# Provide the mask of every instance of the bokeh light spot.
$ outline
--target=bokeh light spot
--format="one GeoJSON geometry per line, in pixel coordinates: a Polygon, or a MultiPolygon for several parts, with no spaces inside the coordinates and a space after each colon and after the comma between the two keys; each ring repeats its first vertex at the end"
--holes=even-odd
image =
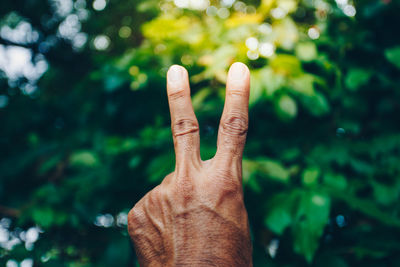
{"type": "Polygon", "coordinates": [[[136,66],[131,66],[129,69],[129,74],[133,76],[135,76],[139,74],[139,68],[136,66]]]}
{"type": "Polygon", "coordinates": [[[343,9],[344,14],[347,16],[352,17],[356,15],[356,10],[354,6],[352,5],[345,5],[343,9]]]}
{"type": "Polygon", "coordinates": [[[95,0],[93,3],[93,9],[97,10],[95,11],[100,11],[105,9],[106,5],[107,4],[105,0],[95,0]]]}
{"type": "Polygon", "coordinates": [[[276,256],[279,246],[279,240],[277,239],[272,239],[268,245],[267,250],[268,254],[273,258],[276,256]]]}
{"type": "Polygon", "coordinates": [[[15,260],[11,259],[7,261],[6,266],[7,267],[18,267],[18,262],[15,260]]]}
{"type": "Polygon", "coordinates": [[[211,6],[207,8],[206,13],[208,16],[213,16],[217,15],[217,13],[218,9],[214,6],[211,6]]]}
{"type": "Polygon", "coordinates": [[[268,23],[262,23],[262,24],[258,26],[258,31],[263,34],[267,34],[265,35],[272,33],[272,26],[268,23]]]}
{"type": "Polygon", "coordinates": [[[258,43],[259,43],[257,38],[253,37],[250,37],[246,39],[245,43],[247,47],[251,50],[256,50],[258,47],[258,43]]]}
{"type": "Polygon", "coordinates": [[[341,128],[337,128],[336,133],[337,136],[340,137],[344,136],[346,132],[345,129],[341,128]]]}
{"type": "Polygon", "coordinates": [[[247,57],[251,60],[255,60],[259,58],[259,53],[257,51],[249,50],[247,53],[247,57]]]}
{"type": "Polygon", "coordinates": [[[230,13],[228,9],[223,7],[224,8],[220,8],[217,12],[217,14],[221,19],[225,19],[229,17],[230,13]]]}
{"type": "Polygon", "coordinates": [[[312,27],[310,28],[309,28],[308,32],[308,36],[312,39],[314,40],[319,38],[320,37],[320,33],[318,29],[316,27],[312,27]]]}
{"type": "Polygon", "coordinates": [[[128,26],[124,26],[120,28],[119,32],[119,36],[122,38],[126,38],[130,37],[132,31],[130,27],[128,26]]]}
{"type": "Polygon", "coordinates": [[[110,44],[110,40],[108,36],[104,35],[100,35],[96,37],[93,42],[95,48],[100,51],[105,50],[108,48],[110,44]]]}
{"type": "Polygon", "coordinates": [[[29,258],[26,259],[25,259],[20,263],[20,267],[32,267],[33,265],[33,260],[29,258]]]}
{"type": "Polygon", "coordinates": [[[342,215],[338,215],[336,218],[336,224],[339,225],[337,226],[341,228],[345,226],[347,225],[345,224],[347,224],[344,216],[342,215]]]}
{"type": "Polygon", "coordinates": [[[265,57],[269,57],[273,55],[275,51],[275,47],[274,44],[267,42],[260,44],[259,52],[261,56],[265,57]]]}
{"type": "Polygon", "coordinates": [[[237,1],[234,5],[234,7],[233,5],[235,11],[244,12],[245,12],[246,6],[246,4],[245,3],[241,1],[237,1]]]}
{"type": "Polygon", "coordinates": [[[285,17],[287,13],[287,11],[280,7],[279,7],[272,9],[271,12],[272,17],[276,19],[281,19],[285,17]]]}

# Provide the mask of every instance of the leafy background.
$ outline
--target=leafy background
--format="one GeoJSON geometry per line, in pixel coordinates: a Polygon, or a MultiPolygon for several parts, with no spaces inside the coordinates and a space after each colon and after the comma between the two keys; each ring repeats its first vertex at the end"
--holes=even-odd
{"type": "Polygon", "coordinates": [[[245,62],[251,69],[250,127],[244,158],[244,187],[253,240],[255,266],[400,266],[400,86],[400,36],[398,31],[400,4],[397,0],[263,0],[259,1],[213,0],[45,0],[1,0],[0,12],[0,265],[9,267],[50,266],[136,266],[136,260],[126,230],[126,217],[130,207],[174,168],[169,114],[165,90],[165,73],[170,64],[180,64],[188,68],[191,78],[193,104],[201,126],[202,158],[207,159],[215,153],[216,131],[223,105],[225,79],[229,65],[235,61],[245,62]]]}

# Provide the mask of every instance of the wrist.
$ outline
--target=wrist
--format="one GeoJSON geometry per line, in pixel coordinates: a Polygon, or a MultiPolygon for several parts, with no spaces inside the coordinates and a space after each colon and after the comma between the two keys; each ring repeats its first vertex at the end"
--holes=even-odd
{"type": "MultiPolygon", "coordinates": [[[[185,241],[177,245],[172,256],[171,262],[173,262],[172,266],[208,266],[251,267],[252,266],[252,247],[249,235],[240,233],[233,233],[228,231],[225,233],[219,233],[219,235],[226,235],[226,237],[222,238],[216,234],[212,234],[204,238],[189,238],[185,241]]],[[[191,237],[198,235],[198,233],[191,237]]]]}

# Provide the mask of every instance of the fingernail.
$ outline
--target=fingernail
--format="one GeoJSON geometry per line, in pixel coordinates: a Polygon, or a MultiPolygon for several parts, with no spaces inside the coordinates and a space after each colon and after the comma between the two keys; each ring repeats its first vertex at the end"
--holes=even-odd
{"type": "Polygon", "coordinates": [[[239,62],[235,62],[231,67],[229,73],[230,78],[234,79],[235,80],[239,80],[243,78],[245,74],[246,70],[246,68],[244,64],[239,62]]]}
{"type": "Polygon", "coordinates": [[[181,80],[182,76],[182,70],[179,66],[175,65],[171,66],[168,72],[168,79],[172,82],[176,82],[180,80],[181,80]]]}

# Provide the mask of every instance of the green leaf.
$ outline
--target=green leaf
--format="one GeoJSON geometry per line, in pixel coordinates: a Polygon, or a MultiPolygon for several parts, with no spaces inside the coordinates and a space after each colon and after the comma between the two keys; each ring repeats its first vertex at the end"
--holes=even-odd
{"type": "Polygon", "coordinates": [[[258,161],[259,165],[259,169],[260,173],[266,175],[270,178],[278,180],[284,182],[288,182],[290,177],[289,171],[280,163],[276,161],[268,160],[261,160],[263,161],[258,161]]]}
{"type": "Polygon", "coordinates": [[[399,186],[391,186],[385,185],[378,183],[373,183],[374,196],[377,201],[378,202],[383,205],[389,205],[398,201],[398,198],[400,194],[399,186]]]}
{"type": "Polygon", "coordinates": [[[104,151],[109,154],[114,155],[129,151],[133,149],[138,145],[138,141],[136,139],[130,138],[126,138],[126,139],[113,136],[106,139],[106,141],[104,145],[104,151]]]}
{"type": "Polygon", "coordinates": [[[385,50],[385,55],[386,59],[394,65],[399,69],[400,69],[400,46],[398,46],[388,49],[385,50]]]}
{"type": "Polygon", "coordinates": [[[250,78],[251,80],[251,87],[249,99],[249,104],[252,105],[255,103],[262,97],[263,93],[264,84],[263,80],[263,76],[261,72],[265,70],[263,69],[260,71],[252,71],[251,74],[250,78]]]}
{"type": "Polygon", "coordinates": [[[271,68],[267,67],[260,70],[256,75],[258,74],[259,75],[254,77],[257,79],[260,84],[261,87],[265,93],[267,97],[270,97],[274,95],[274,93],[283,87],[286,81],[286,79],[284,75],[283,74],[274,72],[271,68]]]}
{"type": "Polygon", "coordinates": [[[353,68],[355,69],[350,69],[350,70],[347,75],[345,80],[345,84],[347,88],[353,91],[357,90],[360,87],[366,84],[369,80],[371,76],[370,72],[360,68],[353,68]]]}
{"type": "Polygon", "coordinates": [[[141,161],[141,157],[138,155],[134,155],[136,156],[133,156],[130,160],[128,164],[129,168],[133,168],[132,169],[137,167],[140,163],[141,161]]]}
{"type": "Polygon", "coordinates": [[[254,161],[247,159],[243,159],[242,163],[243,175],[243,183],[245,183],[252,177],[257,173],[257,168],[258,164],[254,161]]]}
{"type": "Polygon", "coordinates": [[[347,185],[347,181],[345,177],[341,175],[337,174],[330,173],[326,173],[323,177],[323,183],[329,186],[338,190],[342,190],[346,189],[347,185]]]}
{"type": "Polygon", "coordinates": [[[282,204],[275,207],[266,217],[264,221],[265,225],[272,231],[277,234],[281,235],[287,227],[291,224],[292,220],[292,215],[290,214],[290,210],[289,205],[285,203],[280,203],[282,204]]]}
{"type": "Polygon", "coordinates": [[[307,74],[303,74],[295,77],[291,77],[289,81],[289,85],[290,89],[298,93],[308,96],[315,96],[314,84],[315,78],[313,75],[307,74]]]}
{"type": "Polygon", "coordinates": [[[330,111],[330,106],[328,101],[322,93],[316,92],[315,95],[311,96],[304,96],[300,98],[300,100],[308,111],[315,116],[320,116],[324,115],[330,111]]]}
{"type": "Polygon", "coordinates": [[[293,227],[294,243],[294,250],[298,253],[304,256],[310,264],[319,245],[319,240],[329,219],[330,207],[330,200],[327,196],[320,193],[312,192],[302,192],[300,201],[296,216],[296,220],[293,227]]]}
{"type": "Polygon", "coordinates": [[[44,162],[40,166],[38,170],[39,175],[43,175],[47,173],[49,171],[53,169],[62,160],[62,155],[60,154],[56,155],[55,155],[49,158],[44,162]]]}
{"type": "Polygon", "coordinates": [[[320,170],[316,167],[310,167],[306,169],[305,169],[302,174],[302,181],[304,185],[312,185],[317,183],[318,178],[320,174],[320,170]]]}
{"type": "Polygon", "coordinates": [[[151,182],[158,182],[162,180],[167,174],[173,170],[174,166],[174,157],[173,157],[168,153],[163,155],[159,155],[152,160],[148,166],[147,171],[149,178],[147,179],[151,182]]]}
{"type": "Polygon", "coordinates": [[[269,201],[269,210],[266,215],[264,219],[264,224],[273,232],[279,235],[283,234],[286,228],[291,225],[294,218],[293,213],[294,207],[298,200],[298,191],[294,191],[287,193],[282,193],[277,195],[269,201]]]}
{"type": "Polygon", "coordinates": [[[311,42],[303,42],[297,44],[295,49],[296,55],[300,60],[306,61],[310,61],[314,60],[317,56],[317,51],[315,43],[311,42]]]}
{"type": "Polygon", "coordinates": [[[53,210],[49,207],[41,207],[39,208],[35,208],[32,212],[32,219],[33,219],[35,223],[44,228],[47,228],[51,226],[54,222],[55,218],[53,210]]]}
{"type": "Polygon", "coordinates": [[[188,17],[184,16],[178,19],[176,19],[170,16],[161,16],[163,17],[158,17],[148,22],[142,26],[143,35],[147,38],[157,41],[168,39],[179,38],[189,29],[190,29],[191,23],[190,19],[188,17]]]}
{"type": "Polygon", "coordinates": [[[96,154],[90,151],[80,151],[71,155],[70,160],[70,164],[71,166],[86,167],[93,167],[98,166],[99,162],[98,158],[96,154]]]}
{"type": "Polygon", "coordinates": [[[276,110],[279,116],[284,119],[291,119],[297,116],[297,105],[295,101],[291,97],[287,95],[282,95],[278,100],[276,106],[276,110]]]}
{"type": "Polygon", "coordinates": [[[270,62],[270,66],[273,70],[274,72],[283,74],[289,76],[295,76],[299,75],[303,73],[301,66],[301,64],[298,58],[292,55],[283,54],[279,54],[270,62]]]}
{"type": "Polygon", "coordinates": [[[262,193],[262,188],[256,177],[252,176],[254,177],[250,177],[246,183],[246,184],[253,192],[258,193],[262,193]]]}

